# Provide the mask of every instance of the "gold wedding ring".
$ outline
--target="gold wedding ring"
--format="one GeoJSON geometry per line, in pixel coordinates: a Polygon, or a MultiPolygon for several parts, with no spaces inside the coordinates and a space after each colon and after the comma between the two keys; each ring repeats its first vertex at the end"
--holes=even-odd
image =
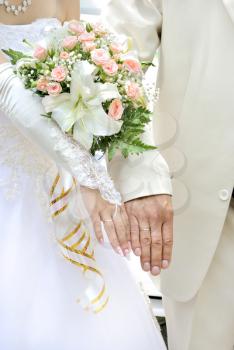
{"type": "Polygon", "coordinates": [[[105,223],[106,222],[112,222],[115,217],[116,217],[118,210],[119,206],[116,204],[114,213],[112,217],[112,219],[105,219],[107,220],[103,219],[101,220],[105,223]]]}

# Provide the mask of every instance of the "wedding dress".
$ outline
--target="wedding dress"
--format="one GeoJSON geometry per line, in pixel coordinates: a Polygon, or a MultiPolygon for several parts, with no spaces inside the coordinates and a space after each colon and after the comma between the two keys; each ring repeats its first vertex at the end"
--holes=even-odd
{"type": "MultiPolygon", "coordinates": [[[[85,279],[81,269],[75,264],[70,264],[68,260],[73,260],[74,249],[64,258],[61,253],[61,245],[65,245],[66,240],[60,241],[60,247],[55,231],[63,226],[64,222],[50,220],[49,203],[55,204],[57,199],[52,199],[59,182],[63,181],[60,197],[65,197],[74,184],[69,183],[67,194],[63,171],[57,175],[58,171],[51,160],[25,138],[11,122],[5,113],[0,113],[0,282],[0,349],[9,350],[113,350],[164,350],[165,348],[160,332],[150,312],[149,307],[131,274],[126,260],[112,251],[107,243],[104,247],[96,243],[90,224],[83,229],[84,237],[88,230],[91,232],[85,245],[91,240],[94,247],[95,259],[95,267],[90,273],[96,273],[96,277],[101,279],[103,288],[97,299],[107,297],[97,313],[86,310],[77,302],[77,298],[84,292],[91,283],[97,283],[89,276],[85,279]],[[54,179],[51,183],[49,179],[54,179]]],[[[12,26],[0,24],[0,44],[3,49],[11,48],[22,51],[27,49],[21,41],[25,38],[34,42],[40,39],[48,29],[61,25],[56,19],[40,19],[29,25],[12,26]]],[[[82,205],[77,196],[69,198],[80,208],[80,217],[82,212],[82,205]]],[[[54,217],[62,210],[60,208],[55,211],[54,217]]]]}

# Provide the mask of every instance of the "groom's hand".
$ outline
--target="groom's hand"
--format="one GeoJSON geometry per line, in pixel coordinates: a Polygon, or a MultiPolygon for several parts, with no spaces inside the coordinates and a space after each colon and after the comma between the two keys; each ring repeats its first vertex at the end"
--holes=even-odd
{"type": "Polygon", "coordinates": [[[167,195],[156,195],[135,199],[125,203],[130,223],[132,248],[136,255],[141,257],[141,264],[144,271],[150,271],[154,275],[158,275],[162,269],[168,268],[171,260],[173,243],[173,213],[171,196],[167,195]]]}

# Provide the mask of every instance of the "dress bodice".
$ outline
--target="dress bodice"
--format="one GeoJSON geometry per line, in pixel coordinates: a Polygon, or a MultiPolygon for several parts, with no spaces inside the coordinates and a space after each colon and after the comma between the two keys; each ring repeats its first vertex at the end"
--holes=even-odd
{"type": "Polygon", "coordinates": [[[58,27],[61,25],[58,19],[54,18],[49,18],[45,19],[39,19],[35,21],[30,24],[22,25],[10,25],[0,24],[0,49],[7,49],[11,48],[17,50],[26,52],[28,48],[23,42],[23,39],[27,39],[28,41],[33,43],[39,41],[45,34],[48,31],[54,27],[58,27]]]}

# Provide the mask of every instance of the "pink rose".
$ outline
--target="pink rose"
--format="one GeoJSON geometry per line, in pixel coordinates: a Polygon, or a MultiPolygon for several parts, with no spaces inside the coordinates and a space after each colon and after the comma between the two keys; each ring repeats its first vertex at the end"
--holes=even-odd
{"type": "Polygon", "coordinates": [[[75,34],[79,35],[85,32],[85,28],[84,25],[79,22],[74,20],[75,21],[71,21],[68,26],[69,30],[75,34]]]}
{"type": "Polygon", "coordinates": [[[49,95],[55,96],[59,95],[62,91],[62,88],[60,84],[56,82],[53,82],[49,83],[47,87],[47,92],[48,90],[49,95]]]}
{"type": "Polygon", "coordinates": [[[92,61],[97,65],[102,65],[106,63],[110,60],[110,56],[108,52],[106,50],[102,49],[96,49],[92,51],[91,54],[92,61]]]}
{"type": "Polygon", "coordinates": [[[69,57],[69,53],[65,51],[62,51],[60,54],[60,59],[67,60],[69,57]]]}
{"type": "Polygon", "coordinates": [[[103,25],[102,23],[96,23],[95,25],[94,23],[93,29],[95,33],[101,36],[101,35],[105,35],[107,32],[107,31],[103,25]]]}
{"type": "Polygon", "coordinates": [[[108,114],[112,119],[117,120],[121,119],[122,115],[123,115],[124,109],[122,103],[119,99],[114,99],[116,100],[113,100],[109,107],[109,111],[108,114]]]}
{"type": "Polygon", "coordinates": [[[44,47],[38,46],[35,48],[34,55],[33,53],[34,58],[38,59],[39,60],[45,60],[47,56],[48,52],[47,51],[44,47]]]}
{"type": "Polygon", "coordinates": [[[129,82],[131,83],[127,84],[126,89],[127,96],[131,99],[136,100],[140,97],[141,93],[141,91],[139,85],[137,83],[129,82]]]}
{"type": "Polygon", "coordinates": [[[61,82],[65,80],[67,75],[67,72],[65,68],[61,66],[57,66],[59,67],[54,68],[51,73],[51,75],[52,79],[58,82],[61,82]]]}
{"type": "Polygon", "coordinates": [[[36,89],[37,87],[37,90],[44,92],[47,92],[48,82],[48,80],[46,78],[42,77],[37,81],[36,89]]]}
{"type": "Polygon", "coordinates": [[[86,41],[88,42],[83,42],[82,46],[84,51],[89,52],[95,49],[96,47],[96,46],[94,42],[92,42],[86,41]]]}
{"type": "Polygon", "coordinates": [[[73,48],[77,45],[78,41],[78,38],[75,36],[69,36],[65,38],[62,43],[62,47],[69,50],[75,49],[73,48]]]}
{"type": "Polygon", "coordinates": [[[84,32],[83,34],[79,35],[78,40],[83,43],[84,42],[91,42],[95,40],[95,36],[94,33],[92,33],[84,32]]]}
{"type": "Polygon", "coordinates": [[[134,59],[126,59],[123,64],[130,72],[135,73],[140,73],[142,71],[140,62],[134,59]]]}
{"type": "Polygon", "coordinates": [[[105,73],[111,76],[115,75],[118,71],[118,64],[113,60],[109,60],[108,62],[102,65],[102,67],[105,73]]]}
{"type": "Polygon", "coordinates": [[[123,50],[123,48],[120,44],[116,43],[112,43],[110,46],[110,48],[112,52],[112,53],[117,54],[121,53],[123,50]]]}

